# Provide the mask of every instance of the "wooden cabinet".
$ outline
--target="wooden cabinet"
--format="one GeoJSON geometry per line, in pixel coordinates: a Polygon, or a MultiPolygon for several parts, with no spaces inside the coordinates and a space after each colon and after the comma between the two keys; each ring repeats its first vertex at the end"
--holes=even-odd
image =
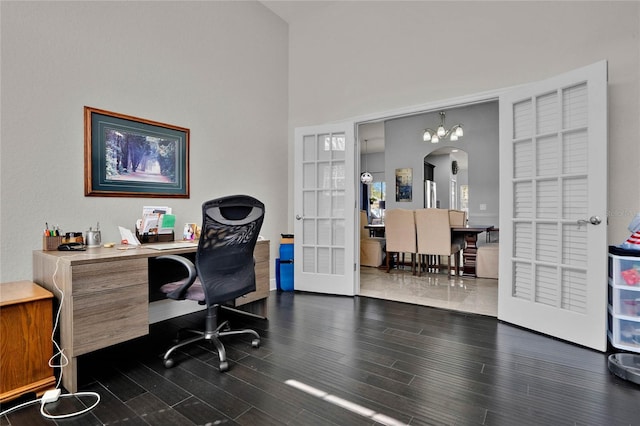
{"type": "Polygon", "coordinates": [[[38,395],[55,386],[55,380],[53,368],[48,365],[50,358],[53,354],[53,344],[51,340],[53,315],[52,314],[52,293],[30,281],[20,281],[0,284],[0,334],[2,338],[0,344],[0,403],[10,400],[30,392],[34,392],[38,395]]]}

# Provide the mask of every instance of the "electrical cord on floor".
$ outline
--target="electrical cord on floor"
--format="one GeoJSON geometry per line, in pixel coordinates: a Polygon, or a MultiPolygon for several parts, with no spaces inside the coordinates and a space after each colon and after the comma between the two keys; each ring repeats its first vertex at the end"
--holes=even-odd
{"type": "Polygon", "coordinates": [[[62,256],[57,259],[55,269],[52,276],[52,281],[55,288],[59,293],[60,297],[57,311],[51,335],[51,339],[56,349],[56,351],[50,359],[48,363],[51,368],[60,368],[60,374],[55,389],[46,391],[41,398],[26,402],[1,412],[0,417],[17,410],[39,402],[41,403],[40,411],[42,416],[49,419],[61,419],[68,418],[83,414],[95,408],[100,403],[100,395],[95,392],[81,392],[61,394],[60,386],[63,374],[62,367],[67,366],[69,361],[65,354],[63,349],[59,346],[55,339],[55,333],[58,326],[64,298],[64,293],[57,284],[56,277],[59,267],[59,263],[61,259],[82,256],[82,253],[70,256],[62,256]],[[76,396],[93,396],[97,398],[94,404],[82,410],[76,412],[58,415],[49,414],[45,409],[46,404],[58,401],[62,397],[73,397],[76,396]],[[55,365],[54,360],[58,356],[60,356],[60,363],[55,365]]]}
{"type": "MultiPolygon", "coordinates": [[[[40,411],[43,416],[49,419],[62,419],[72,417],[83,414],[90,411],[98,405],[100,401],[100,395],[95,392],[78,392],[72,393],[59,395],[55,395],[55,400],[45,400],[46,393],[41,400],[41,404],[40,411]],[[59,398],[64,397],[75,397],[77,396],[95,396],[96,400],[93,405],[88,407],[83,410],[71,413],[58,415],[52,415],[45,411],[45,404],[52,402],[56,402],[59,398]]],[[[59,389],[56,389],[56,393],[59,394],[59,389]]]]}
{"type": "Polygon", "coordinates": [[[100,401],[100,394],[93,392],[81,392],[65,394],[60,394],[59,388],[54,390],[45,392],[42,398],[26,402],[1,412],[0,413],[0,417],[1,417],[9,413],[36,403],[41,403],[40,411],[43,416],[49,419],[61,419],[75,416],[86,413],[96,407],[100,401]],[[75,396],[95,396],[96,400],[94,404],[81,411],[66,414],[56,415],[52,415],[45,411],[45,405],[49,403],[55,402],[62,397],[73,397],[75,396]]]}

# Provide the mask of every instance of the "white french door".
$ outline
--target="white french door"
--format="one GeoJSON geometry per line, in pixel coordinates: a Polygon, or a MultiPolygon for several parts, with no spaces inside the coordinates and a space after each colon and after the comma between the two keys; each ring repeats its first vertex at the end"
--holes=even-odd
{"type": "Polygon", "coordinates": [[[550,79],[509,90],[500,96],[500,258],[498,319],[601,351],[606,351],[607,290],[607,63],[603,61],[550,79]]]}
{"type": "Polygon", "coordinates": [[[295,221],[294,226],[294,286],[296,290],[344,295],[355,295],[355,273],[354,258],[355,235],[354,230],[355,215],[354,152],[354,122],[299,128],[295,129],[294,206],[295,221]]]}

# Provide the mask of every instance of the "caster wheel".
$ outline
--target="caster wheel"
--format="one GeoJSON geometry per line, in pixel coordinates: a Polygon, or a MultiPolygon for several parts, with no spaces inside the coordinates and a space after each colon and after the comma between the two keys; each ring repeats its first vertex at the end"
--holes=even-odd
{"type": "Polygon", "coordinates": [[[172,368],[175,364],[174,365],[174,360],[171,358],[167,358],[169,359],[164,359],[163,362],[164,367],[168,369],[168,368],[172,368]]]}
{"type": "Polygon", "coordinates": [[[258,339],[253,339],[251,343],[251,346],[254,348],[258,348],[260,345],[260,340],[258,339]]]}
{"type": "Polygon", "coordinates": [[[229,365],[227,361],[224,361],[220,363],[219,368],[220,372],[224,372],[228,370],[229,369],[229,365]]]}

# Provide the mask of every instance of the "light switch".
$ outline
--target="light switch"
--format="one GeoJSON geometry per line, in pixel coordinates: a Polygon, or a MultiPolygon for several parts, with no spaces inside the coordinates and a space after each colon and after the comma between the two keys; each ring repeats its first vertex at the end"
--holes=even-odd
{"type": "Polygon", "coordinates": [[[480,204],[479,209],[480,207],[480,211],[486,211],[487,209],[487,205],[485,204],[480,204]]]}

